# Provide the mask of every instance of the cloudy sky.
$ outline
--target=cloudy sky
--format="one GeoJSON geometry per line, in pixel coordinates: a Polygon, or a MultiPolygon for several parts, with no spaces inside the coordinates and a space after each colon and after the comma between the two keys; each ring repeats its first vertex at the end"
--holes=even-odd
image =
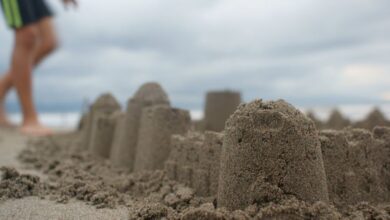
{"type": "MultiPolygon", "coordinates": [[[[290,1],[280,0],[116,0],[105,1],[80,0],[80,9],[64,11],[59,1],[51,0],[51,4],[57,15],[56,24],[62,43],[61,49],[36,70],[35,86],[38,104],[41,111],[79,111],[85,98],[91,100],[102,92],[111,91],[121,102],[125,102],[143,82],[158,81],[164,86],[175,106],[190,109],[202,109],[205,92],[209,90],[230,89],[241,91],[246,102],[254,98],[275,99],[283,98],[298,106],[306,107],[346,105],[390,105],[390,0],[329,0],[325,1],[299,0],[290,1]]],[[[0,27],[0,71],[6,71],[12,46],[12,35],[1,18],[0,27]]],[[[14,111],[17,101],[13,94],[8,100],[8,108],[14,111]]]]}

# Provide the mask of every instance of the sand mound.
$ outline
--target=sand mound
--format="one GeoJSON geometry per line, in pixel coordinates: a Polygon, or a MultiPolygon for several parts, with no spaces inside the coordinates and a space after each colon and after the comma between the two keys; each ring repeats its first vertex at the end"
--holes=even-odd
{"type": "Polygon", "coordinates": [[[18,173],[15,169],[7,167],[2,167],[0,170],[3,173],[1,178],[0,187],[0,200],[3,200],[13,198],[21,198],[29,196],[38,196],[43,186],[40,181],[39,177],[30,175],[22,175],[18,173]]]}

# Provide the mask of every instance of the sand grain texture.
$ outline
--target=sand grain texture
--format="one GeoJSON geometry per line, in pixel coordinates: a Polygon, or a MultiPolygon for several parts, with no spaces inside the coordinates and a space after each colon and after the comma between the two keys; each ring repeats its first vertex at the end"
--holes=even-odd
{"type": "MultiPolygon", "coordinates": [[[[140,151],[143,155],[139,158],[159,159],[144,167],[156,166],[160,170],[142,170],[130,173],[129,167],[118,166],[112,159],[106,160],[82,146],[87,125],[76,131],[27,141],[15,132],[0,130],[0,163],[3,177],[0,181],[0,219],[167,219],[171,220],[188,219],[244,219],[333,219],[390,219],[389,193],[390,141],[390,127],[377,127],[372,131],[351,128],[335,131],[323,131],[318,134],[313,122],[292,106],[283,101],[266,102],[258,100],[239,107],[228,121],[224,132],[186,132],[190,125],[188,112],[171,108],[167,103],[143,106],[136,104],[138,118],[137,133],[137,143],[143,143],[140,151]],[[150,116],[148,124],[141,122],[150,116]],[[141,112],[150,110],[150,114],[141,112]],[[175,130],[175,123],[180,129],[175,130]]],[[[117,117],[107,114],[117,124],[100,135],[107,136],[113,135],[112,152],[126,129],[125,115],[118,113],[117,117]]],[[[147,96],[153,100],[165,97],[164,93],[153,92],[147,96]]],[[[146,91],[162,91],[158,84],[147,84],[156,90],[146,90],[137,96],[144,96],[146,91]]],[[[132,149],[126,148],[124,154],[129,153],[132,149]]]]}
{"type": "Polygon", "coordinates": [[[223,134],[220,133],[207,131],[203,134],[196,132],[190,132],[185,135],[173,135],[171,143],[172,149],[170,155],[165,164],[165,169],[168,176],[170,178],[186,184],[194,189],[196,194],[200,196],[216,196],[218,187],[218,181],[220,164],[219,164],[222,145],[223,134]]]}
{"type": "Polygon", "coordinates": [[[313,122],[292,106],[283,101],[267,102],[257,100],[247,104],[241,105],[226,123],[225,134],[221,157],[221,167],[219,179],[218,200],[218,206],[227,208],[231,210],[241,209],[253,203],[261,203],[280,200],[285,195],[292,195],[302,200],[310,202],[321,201],[328,202],[327,184],[318,135],[313,122]]]}

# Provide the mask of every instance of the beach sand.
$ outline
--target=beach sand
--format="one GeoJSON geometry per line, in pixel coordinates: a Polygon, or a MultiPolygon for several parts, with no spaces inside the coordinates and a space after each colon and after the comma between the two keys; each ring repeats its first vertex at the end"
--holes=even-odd
{"type": "MultiPolygon", "coordinates": [[[[93,220],[102,219],[127,219],[128,215],[128,212],[126,208],[107,209],[96,209],[96,207],[88,205],[79,201],[71,200],[66,204],[61,204],[50,200],[32,196],[19,199],[11,199],[4,201],[0,201],[0,220],[21,220],[25,219],[34,220],[77,219],[89,219],[93,220]]],[[[17,158],[21,151],[26,148],[28,138],[8,129],[0,129],[0,167],[6,166],[15,168],[20,172],[26,174],[30,174],[38,176],[42,179],[46,179],[46,175],[34,169],[27,169],[21,164],[17,158]]]]}

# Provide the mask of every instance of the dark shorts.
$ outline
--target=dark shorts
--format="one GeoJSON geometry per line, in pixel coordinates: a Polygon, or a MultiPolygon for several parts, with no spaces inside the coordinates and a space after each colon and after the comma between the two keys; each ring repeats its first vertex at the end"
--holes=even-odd
{"type": "Polygon", "coordinates": [[[53,15],[50,9],[45,0],[0,0],[5,17],[7,23],[9,27],[14,28],[20,28],[37,22],[46,17],[50,17],[53,15]]]}

